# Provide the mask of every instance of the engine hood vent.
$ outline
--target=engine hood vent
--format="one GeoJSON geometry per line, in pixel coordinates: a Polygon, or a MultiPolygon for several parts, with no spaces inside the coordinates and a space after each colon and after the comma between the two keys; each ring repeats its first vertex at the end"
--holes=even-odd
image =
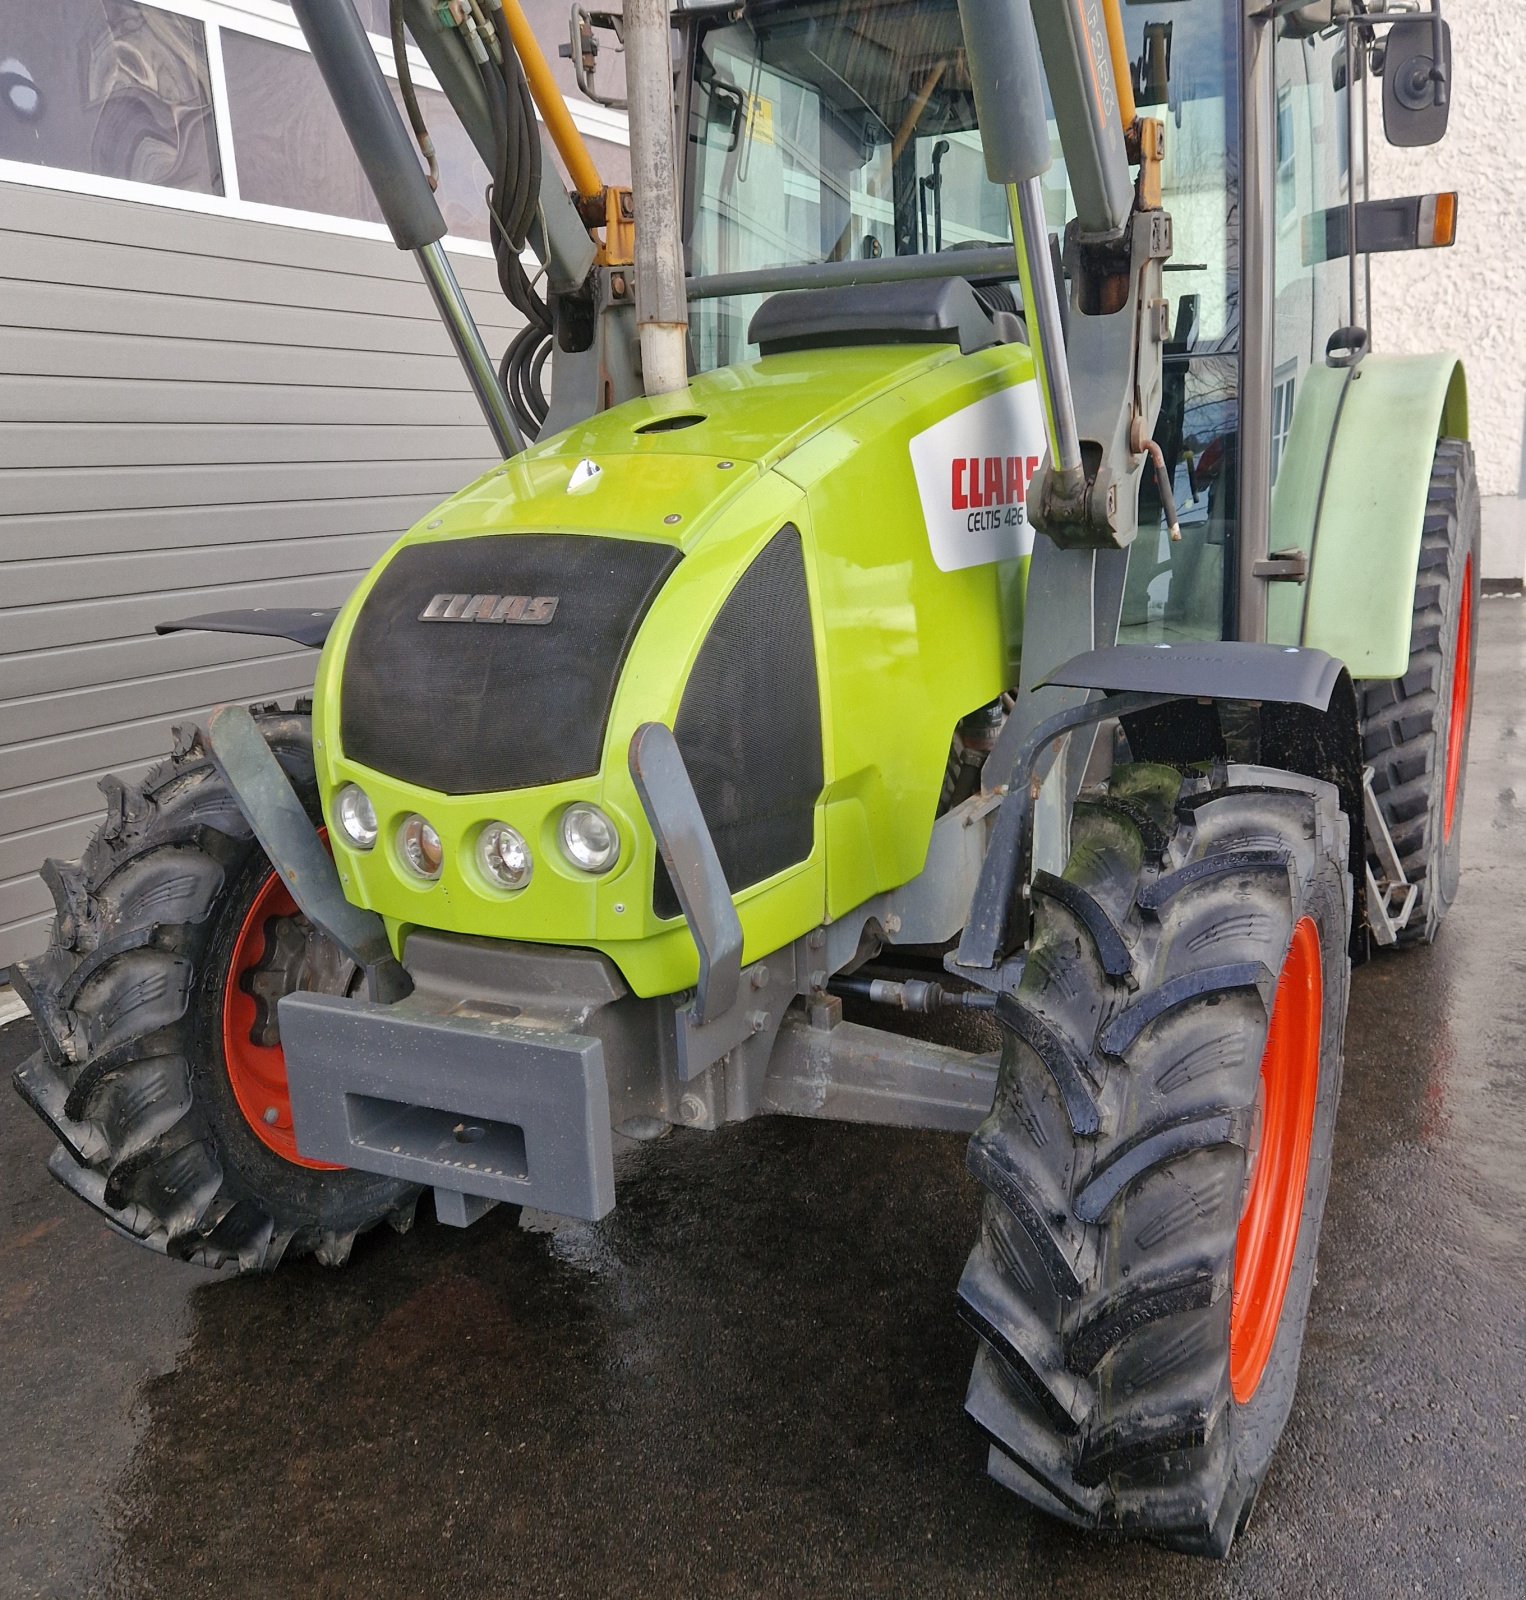
{"type": "Polygon", "coordinates": [[[598,772],[610,708],[626,654],[652,601],[682,557],[671,545],[606,537],[518,533],[408,545],[380,573],[362,604],[345,653],[341,691],[341,745],[347,757],[403,782],[451,795],[505,791],[590,776],[598,772]]]}

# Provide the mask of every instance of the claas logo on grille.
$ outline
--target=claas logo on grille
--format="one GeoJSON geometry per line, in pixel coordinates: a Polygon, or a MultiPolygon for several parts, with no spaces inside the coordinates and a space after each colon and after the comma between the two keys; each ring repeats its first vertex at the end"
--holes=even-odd
{"type": "Polygon", "coordinates": [[[489,593],[467,594],[444,593],[434,595],[419,616],[421,622],[439,622],[534,625],[542,626],[551,622],[559,603],[559,596],[502,595],[489,593]]]}

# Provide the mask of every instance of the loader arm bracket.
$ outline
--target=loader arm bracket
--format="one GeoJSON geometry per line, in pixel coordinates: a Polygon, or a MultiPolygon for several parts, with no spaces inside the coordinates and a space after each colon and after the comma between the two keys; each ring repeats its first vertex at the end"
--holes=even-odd
{"type": "Polygon", "coordinates": [[[295,789],[248,711],[240,706],[224,706],[212,715],[207,730],[208,749],[213,763],[231,791],[256,838],[305,916],[333,937],[364,972],[370,1000],[383,1004],[408,994],[411,980],[393,955],[383,921],[375,912],[350,904],[343,892],[338,871],[295,789]]]}
{"type": "Polygon", "coordinates": [[[687,1021],[697,1030],[726,1020],[741,989],[742,928],[719,858],[673,733],[662,723],[645,723],[635,732],[629,747],[629,767],[658,850],[674,884],[680,904],[699,955],[700,971],[696,997],[689,1007],[687,1021]]]}

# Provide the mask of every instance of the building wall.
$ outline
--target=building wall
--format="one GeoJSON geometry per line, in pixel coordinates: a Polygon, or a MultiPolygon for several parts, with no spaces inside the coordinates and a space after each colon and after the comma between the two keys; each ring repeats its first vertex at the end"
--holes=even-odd
{"type": "MultiPolygon", "coordinates": [[[[156,637],[154,623],[216,609],[262,605],[336,605],[399,532],[490,463],[491,442],[411,260],[383,241],[0,182],[0,968],[44,945],[52,903],[35,871],[46,856],[74,857],[98,823],[102,774],[139,775],[168,751],[171,725],[226,701],[288,697],[310,686],[317,655],[285,642],[194,633],[156,637]]],[[[454,263],[490,347],[501,350],[515,321],[485,256],[459,255],[454,263]]]]}
{"type": "Polygon", "coordinates": [[[1517,0],[1472,0],[1445,8],[1453,33],[1455,88],[1448,137],[1433,149],[1394,150],[1382,138],[1375,103],[1371,192],[1375,197],[1457,189],[1460,193],[1458,243],[1447,253],[1422,252],[1373,258],[1375,347],[1414,352],[1446,348],[1464,355],[1469,375],[1471,422],[1485,502],[1485,579],[1520,581],[1526,573],[1526,319],[1517,303],[1519,276],[1513,248],[1526,215],[1526,166],[1520,154],[1526,132],[1518,79],[1526,54],[1526,8],[1517,0]]]}
{"type": "MultiPolygon", "coordinates": [[[[491,442],[412,260],[393,249],[290,11],[281,0],[59,0],[46,16],[13,6],[6,91],[0,99],[0,970],[45,944],[52,904],[36,870],[47,856],[76,856],[99,820],[101,776],[138,777],[167,752],[174,723],[203,717],[218,703],[292,697],[310,687],[317,654],[285,642],[205,634],[154,635],[155,623],[224,608],[337,605],[398,534],[491,462],[491,442]]],[[[490,350],[501,351],[519,322],[499,291],[480,197],[486,174],[419,55],[412,66],[442,161],[441,202],[456,270],[490,350]]],[[[571,111],[607,181],[629,181],[623,116],[570,94],[571,111]]],[[[573,90],[572,68],[555,54],[568,29],[566,0],[530,0],[531,21],[564,89],[573,90]]],[[[384,72],[395,78],[385,0],[356,0],[384,72]]]]}

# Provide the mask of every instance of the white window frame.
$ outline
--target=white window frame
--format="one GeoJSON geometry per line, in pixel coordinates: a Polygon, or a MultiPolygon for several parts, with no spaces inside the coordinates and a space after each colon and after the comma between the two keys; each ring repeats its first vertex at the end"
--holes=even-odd
{"type": "MultiPolygon", "coordinates": [[[[228,88],[222,48],[224,29],[311,53],[290,6],[275,0],[140,0],[143,4],[199,22],[203,28],[212,108],[225,194],[218,196],[17,160],[0,159],[0,182],[136,202],[185,211],[389,242],[392,237],[384,224],[244,200],[239,189],[228,88]]],[[[568,99],[567,104],[575,125],[586,136],[609,144],[628,145],[627,119],[620,111],[568,99]]],[[[439,91],[441,86],[416,46],[410,45],[407,57],[418,85],[439,91]]],[[[491,247],[483,241],[448,235],[444,241],[451,252],[491,258],[491,247]]],[[[367,33],[384,72],[391,79],[397,75],[390,38],[367,33]]]]}

